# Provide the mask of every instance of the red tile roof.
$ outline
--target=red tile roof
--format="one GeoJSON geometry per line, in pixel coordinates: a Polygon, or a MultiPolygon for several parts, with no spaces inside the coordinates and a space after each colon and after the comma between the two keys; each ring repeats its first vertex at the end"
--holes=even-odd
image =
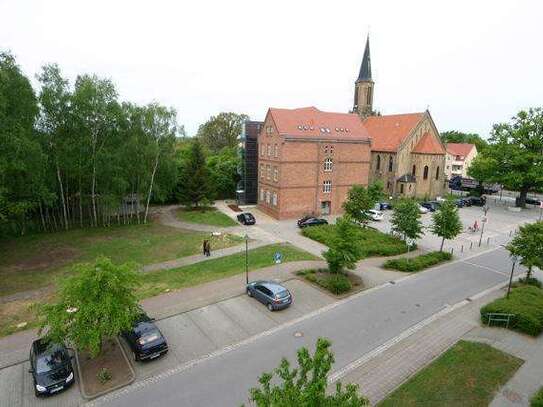
{"type": "Polygon", "coordinates": [[[433,136],[428,132],[425,132],[415,147],[412,151],[412,153],[429,154],[445,154],[445,150],[441,143],[437,139],[437,138],[433,136]]]}
{"type": "Polygon", "coordinates": [[[365,119],[363,123],[372,139],[372,151],[396,152],[401,143],[417,125],[423,117],[425,113],[411,113],[409,114],[403,114],[380,116],[372,116],[365,119]]]}
{"type": "Polygon", "coordinates": [[[369,135],[361,120],[357,114],[324,112],[312,106],[303,108],[293,109],[288,109],[270,108],[269,113],[272,117],[277,129],[280,134],[293,137],[308,138],[338,139],[365,140],[369,139],[369,135]]]}
{"type": "Polygon", "coordinates": [[[446,149],[449,154],[462,156],[465,157],[468,155],[475,146],[474,144],[464,143],[447,143],[446,145],[446,149]]]}

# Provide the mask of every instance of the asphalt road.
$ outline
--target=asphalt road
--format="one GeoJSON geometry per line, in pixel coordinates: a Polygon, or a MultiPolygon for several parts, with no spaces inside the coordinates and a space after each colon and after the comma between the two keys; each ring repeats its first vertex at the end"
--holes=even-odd
{"type": "Polygon", "coordinates": [[[248,389],[257,384],[257,378],[264,371],[269,371],[278,366],[280,359],[285,356],[294,362],[297,349],[302,346],[313,347],[318,336],[332,339],[336,362],[333,369],[338,370],[412,326],[450,305],[454,304],[508,279],[511,265],[506,251],[499,248],[462,261],[452,263],[367,293],[355,296],[333,308],[239,347],[234,350],[206,360],[186,370],[164,376],[158,379],[124,389],[118,394],[94,401],[97,405],[120,406],[192,406],[237,406],[248,401],[248,389]],[[303,332],[303,337],[294,337],[295,332],[303,332]]]}

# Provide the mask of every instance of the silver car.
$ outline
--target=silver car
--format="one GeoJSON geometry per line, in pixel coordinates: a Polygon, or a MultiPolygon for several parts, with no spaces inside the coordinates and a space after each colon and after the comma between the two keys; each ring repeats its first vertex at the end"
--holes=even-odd
{"type": "Polygon", "coordinates": [[[265,305],[271,311],[283,309],[289,306],[292,302],[292,296],[288,289],[276,282],[259,280],[249,283],[246,288],[247,296],[255,298],[265,305]]]}

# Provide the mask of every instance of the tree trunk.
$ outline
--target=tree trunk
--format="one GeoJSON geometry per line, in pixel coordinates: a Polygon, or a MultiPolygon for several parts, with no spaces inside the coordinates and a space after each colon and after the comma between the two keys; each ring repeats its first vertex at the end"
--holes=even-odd
{"type": "Polygon", "coordinates": [[[531,264],[528,268],[527,275],[526,279],[527,278],[528,281],[531,278],[532,274],[532,268],[531,264]]]}
{"type": "Polygon", "coordinates": [[[65,230],[68,230],[68,224],[66,206],[64,194],[64,191],[58,163],[57,161],[56,166],[57,179],[59,183],[59,184],[61,200],[63,212],[65,230]]]}
{"type": "Polygon", "coordinates": [[[91,194],[92,206],[93,226],[97,226],[97,219],[96,198],[95,194],[96,180],[96,164],[94,159],[93,162],[93,170],[92,177],[91,194]]]}
{"type": "Polygon", "coordinates": [[[440,252],[444,251],[443,250],[443,248],[445,239],[443,236],[440,248],[440,252]]]}
{"type": "Polygon", "coordinates": [[[42,226],[44,232],[48,231],[47,230],[44,216],[42,204],[41,200],[40,199],[39,205],[39,209],[42,226]]]}
{"type": "Polygon", "coordinates": [[[517,206],[523,208],[525,208],[528,189],[527,187],[522,187],[520,190],[520,194],[518,198],[518,201],[517,206]]]}
{"type": "Polygon", "coordinates": [[[145,213],[143,223],[147,223],[148,212],[149,208],[150,199],[152,191],[154,180],[155,174],[158,166],[160,149],[156,154],[154,166],[150,182],[149,188],[146,205],[145,213]]]}
{"type": "Polygon", "coordinates": [[[83,225],[83,216],[82,197],[82,193],[81,178],[81,174],[79,177],[79,220],[80,226],[82,229],[83,225]]]}

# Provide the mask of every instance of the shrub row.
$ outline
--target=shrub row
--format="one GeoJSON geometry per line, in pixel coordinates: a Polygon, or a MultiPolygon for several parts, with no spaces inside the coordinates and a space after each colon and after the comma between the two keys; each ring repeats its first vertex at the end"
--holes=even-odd
{"type": "Polygon", "coordinates": [[[401,258],[388,260],[383,264],[383,268],[396,270],[404,272],[414,272],[422,270],[432,266],[452,259],[452,254],[447,252],[440,252],[436,251],[410,258],[401,258]]]}
{"type": "Polygon", "coordinates": [[[504,297],[496,300],[480,309],[482,322],[488,323],[488,313],[498,313],[513,314],[508,326],[511,329],[516,330],[534,336],[539,335],[543,330],[543,290],[531,285],[527,285],[516,288],[512,288],[509,298],[504,297]]]}
{"type": "Polygon", "coordinates": [[[530,406],[533,407],[543,407],[543,387],[532,397],[530,406]]]}
{"type": "MultiPolygon", "coordinates": [[[[400,238],[383,233],[370,227],[363,228],[359,226],[356,230],[356,238],[360,245],[362,254],[361,258],[376,256],[390,256],[402,254],[407,252],[407,245],[400,238]]],[[[329,246],[331,245],[336,236],[336,225],[322,225],[302,229],[302,234],[307,237],[329,246]]]]}
{"type": "Polygon", "coordinates": [[[322,277],[316,274],[316,270],[308,270],[297,273],[303,276],[307,280],[318,285],[334,294],[339,295],[347,292],[352,289],[352,285],[349,279],[343,274],[338,274],[322,273],[322,277]]]}

